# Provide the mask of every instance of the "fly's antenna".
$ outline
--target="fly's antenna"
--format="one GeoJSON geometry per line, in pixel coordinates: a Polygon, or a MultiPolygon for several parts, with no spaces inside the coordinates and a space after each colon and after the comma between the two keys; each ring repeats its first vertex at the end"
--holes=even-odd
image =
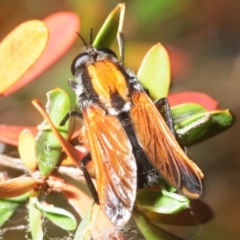
{"type": "Polygon", "coordinates": [[[81,35],[79,32],[76,32],[78,36],[79,36],[83,43],[86,48],[88,45],[85,40],[81,35]]]}
{"type": "Polygon", "coordinates": [[[91,46],[92,46],[93,40],[93,27],[91,27],[90,36],[90,40],[89,41],[91,46]]]}

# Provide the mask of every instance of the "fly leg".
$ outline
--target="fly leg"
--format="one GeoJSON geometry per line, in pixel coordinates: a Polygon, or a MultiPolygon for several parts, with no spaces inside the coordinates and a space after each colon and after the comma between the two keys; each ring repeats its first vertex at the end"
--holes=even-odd
{"type": "Polygon", "coordinates": [[[155,105],[158,110],[164,119],[172,134],[176,139],[176,137],[174,127],[173,117],[172,116],[169,103],[167,98],[162,98],[155,102],[155,105]]]}
{"type": "MultiPolygon", "coordinates": [[[[91,160],[91,155],[89,151],[83,158],[80,163],[80,169],[81,169],[83,173],[87,184],[90,191],[95,202],[95,203],[99,204],[99,199],[97,191],[94,185],[90,175],[86,167],[87,165],[91,160]]],[[[70,112],[66,114],[62,120],[59,125],[62,126],[64,125],[71,116],[77,117],[82,119],[82,113],[75,111],[70,111],[70,112]]]]}
{"type": "MultiPolygon", "coordinates": [[[[176,137],[177,139],[174,127],[173,117],[172,116],[169,103],[167,98],[162,98],[155,102],[155,105],[158,110],[164,119],[171,132],[175,139],[176,137]]],[[[181,146],[186,154],[187,154],[187,148],[185,146],[181,146]]]]}
{"type": "Polygon", "coordinates": [[[98,193],[96,189],[94,184],[93,183],[92,179],[86,167],[89,162],[91,161],[91,156],[89,152],[88,154],[84,156],[82,160],[81,159],[80,167],[83,172],[85,179],[89,189],[96,204],[99,204],[99,200],[98,193]]]}
{"type": "Polygon", "coordinates": [[[61,121],[59,125],[61,126],[65,125],[65,124],[71,116],[77,117],[82,119],[83,117],[81,112],[73,111],[71,111],[67,113],[61,121]]]}

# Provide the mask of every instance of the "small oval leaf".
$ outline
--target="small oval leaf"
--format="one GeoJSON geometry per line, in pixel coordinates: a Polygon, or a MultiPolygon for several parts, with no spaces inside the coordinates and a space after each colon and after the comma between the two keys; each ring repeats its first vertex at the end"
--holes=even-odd
{"type": "Polygon", "coordinates": [[[123,21],[123,17],[125,9],[125,5],[123,4],[118,4],[111,12],[105,21],[103,25],[99,31],[93,43],[93,46],[98,48],[101,47],[110,47],[116,37],[119,27],[120,23],[121,25],[123,21]],[[121,15],[122,19],[120,17],[121,15]]]}
{"type": "Polygon", "coordinates": [[[170,63],[168,54],[165,48],[159,43],[158,43],[151,48],[145,56],[138,71],[138,72],[137,76],[144,88],[146,88],[149,92],[150,97],[154,100],[158,100],[159,99],[167,96],[168,94],[170,83],[170,63]]]}
{"type": "Polygon", "coordinates": [[[34,178],[28,177],[17,177],[19,178],[15,178],[0,182],[0,198],[10,198],[19,196],[28,192],[36,187],[37,187],[38,183],[34,178]]]}
{"type": "Polygon", "coordinates": [[[0,220],[0,227],[2,227],[2,226],[5,222],[9,220],[9,219],[15,211],[20,205],[19,203],[14,202],[3,199],[0,199],[0,217],[1,215],[0,220]]]}
{"type": "Polygon", "coordinates": [[[149,211],[148,209],[141,213],[146,217],[152,221],[158,226],[158,224],[161,228],[161,224],[166,224],[182,226],[193,226],[205,223],[211,219],[213,217],[213,213],[209,207],[203,202],[199,200],[191,200],[190,205],[190,207],[186,209],[175,214],[162,214],[154,212],[149,211]]]}
{"type": "Polygon", "coordinates": [[[24,129],[20,134],[19,139],[18,149],[20,157],[24,163],[28,168],[30,170],[33,172],[36,170],[37,166],[37,159],[35,155],[35,138],[33,134],[28,129],[24,129]]]}
{"type": "Polygon", "coordinates": [[[6,200],[17,203],[22,203],[26,201],[29,197],[29,193],[25,193],[25,194],[15,197],[9,198],[3,198],[6,200]]]}
{"type": "Polygon", "coordinates": [[[48,30],[46,26],[43,22],[36,20],[32,20],[21,24],[16,28],[1,42],[0,47],[0,68],[1,66],[0,75],[0,94],[2,94],[11,86],[22,77],[22,76],[35,62],[39,57],[45,48],[47,43],[48,37],[48,30]]]}
{"type": "Polygon", "coordinates": [[[28,211],[29,217],[29,225],[31,233],[33,240],[40,240],[44,239],[44,235],[42,227],[42,213],[35,207],[35,203],[37,200],[37,198],[33,196],[34,197],[30,197],[29,206],[28,204],[29,213],[28,211]]]}
{"type": "Polygon", "coordinates": [[[186,104],[182,104],[171,107],[171,111],[174,122],[175,125],[184,120],[185,120],[190,117],[194,115],[200,113],[208,111],[202,106],[198,104],[192,103],[184,103],[186,104]]]}
{"type": "Polygon", "coordinates": [[[183,121],[178,123],[175,127],[176,133],[178,137],[178,141],[183,145],[187,145],[194,144],[214,136],[219,133],[220,133],[230,127],[233,121],[233,118],[229,110],[215,110],[217,111],[206,112],[197,114],[183,121]]]}
{"type": "MultiPolygon", "coordinates": [[[[48,176],[53,170],[57,164],[59,160],[62,150],[61,145],[49,126],[45,120],[39,127],[40,130],[36,138],[36,146],[35,144],[36,155],[38,162],[39,169],[41,173],[44,177],[48,176]]],[[[71,109],[70,104],[70,99],[67,93],[60,89],[57,88],[47,93],[48,100],[46,106],[46,110],[55,125],[58,126],[62,119],[71,109]]],[[[67,138],[68,132],[68,122],[63,126],[58,128],[59,131],[64,138],[67,138]]]]}
{"type": "Polygon", "coordinates": [[[73,147],[69,142],[65,140],[54,125],[52,121],[42,105],[38,100],[33,100],[32,103],[43,117],[48,124],[51,129],[60,143],[63,149],[73,162],[74,162],[78,167],[79,163],[85,154],[85,151],[83,152],[73,147]]]}
{"type": "Polygon", "coordinates": [[[169,214],[175,213],[180,211],[189,207],[189,199],[183,196],[173,193],[163,194],[162,191],[158,190],[140,190],[142,191],[138,191],[137,196],[136,204],[137,208],[145,209],[160,213],[169,214]]]}
{"type": "Polygon", "coordinates": [[[58,12],[53,14],[42,20],[45,23],[49,30],[50,35],[49,36],[49,40],[46,48],[40,57],[35,63],[20,80],[4,93],[5,96],[19,89],[33,80],[42,73],[54,63],[62,56],[63,56],[76,40],[77,36],[76,32],[80,31],[80,21],[78,15],[74,13],[68,12],[58,12]],[[64,28],[64,34],[62,33],[64,28]]]}
{"type": "Polygon", "coordinates": [[[55,207],[52,205],[43,204],[37,201],[35,203],[35,207],[46,217],[56,225],[63,229],[68,231],[75,230],[77,225],[77,223],[75,217],[69,212],[63,209],[55,207]]]}

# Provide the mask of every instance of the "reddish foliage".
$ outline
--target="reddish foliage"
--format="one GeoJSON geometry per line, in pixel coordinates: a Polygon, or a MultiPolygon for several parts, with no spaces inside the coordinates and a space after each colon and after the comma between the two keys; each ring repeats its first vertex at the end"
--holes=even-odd
{"type": "Polygon", "coordinates": [[[169,99],[170,106],[173,106],[184,103],[197,103],[205,107],[206,109],[211,110],[216,110],[218,105],[218,102],[209,96],[203,93],[199,92],[179,92],[181,93],[170,94],[168,97],[168,101],[169,99]]]}
{"type": "Polygon", "coordinates": [[[47,46],[42,55],[36,62],[22,78],[15,84],[2,94],[5,96],[21,88],[26,85],[33,80],[42,73],[59,59],[63,55],[68,51],[77,37],[76,32],[80,31],[80,21],[77,15],[73,13],[69,12],[59,12],[46,17],[43,21],[48,27],[50,35],[49,40],[47,46]]]}

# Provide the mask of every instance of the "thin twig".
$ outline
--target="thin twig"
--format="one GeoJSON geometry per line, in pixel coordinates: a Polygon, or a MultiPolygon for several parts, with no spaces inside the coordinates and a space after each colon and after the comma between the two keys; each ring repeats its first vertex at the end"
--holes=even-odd
{"type": "Polygon", "coordinates": [[[19,158],[13,158],[3,154],[0,154],[0,166],[2,166],[18,170],[29,173],[29,169],[24,165],[23,161],[19,158]]]}
{"type": "Polygon", "coordinates": [[[1,229],[0,231],[0,235],[2,235],[6,233],[8,231],[18,230],[22,230],[28,228],[24,225],[20,225],[18,226],[10,227],[1,229]]]}
{"type": "Polygon", "coordinates": [[[83,173],[79,168],[72,167],[60,166],[57,171],[58,171],[59,174],[63,174],[72,178],[78,181],[80,181],[86,183],[83,173]]]}
{"type": "MultiPolygon", "coordinates": [[[[22,171],[31,175],[33,174],[24,164],[22,160],[19,158],[13,158],[3,154],[0,154],[0,166],[11,168],[13,169],[22,171]]],[[[57,168],[57,172],[60,174],[63,174],[72,178],[76,180],[81,182],[86,183],[83,173],[79,168],[71,167],[61,166],[57,168]]]]}

